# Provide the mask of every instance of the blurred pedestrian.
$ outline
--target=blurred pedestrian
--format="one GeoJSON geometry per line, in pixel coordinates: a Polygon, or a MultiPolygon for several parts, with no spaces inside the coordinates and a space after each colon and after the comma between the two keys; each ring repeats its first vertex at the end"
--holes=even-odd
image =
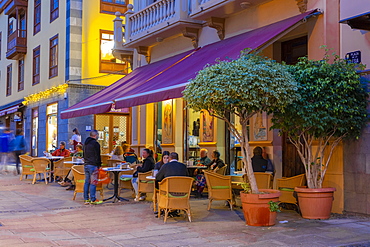
{"type": "Polygon", "coordinates": [[[20,172],[19,166],[20,160],[19,156],[25,153],[26,153],[26,142],[23,134],[23,130],[21,129],[17,129],[15,139],[12,140],[12,144],[11,144],[14,154],[16,161],[16,171],[14,171],[14,175],[18,174],[19,176],[20,172]]]}
{"type": "Polygon", "coordinates": [[[5,172],[9,172],[7,170],[7,165],[9,157],[9,154],[11,150],[10,143],[12,139],[12,135],[10,130],[9,128],[5,128],[3,132],[0,136],[0,171],[1,173],[5,172]]]}
{"type": "Polygon", "coordinates": [[[83,144],[81,142],[81,137],[80,133],[77,128],[74,128],[73,130],[73,134],[70,140],[70,144],[73,145],[73,150],[76,150],[76,146],[79,144],[83,144]]]}

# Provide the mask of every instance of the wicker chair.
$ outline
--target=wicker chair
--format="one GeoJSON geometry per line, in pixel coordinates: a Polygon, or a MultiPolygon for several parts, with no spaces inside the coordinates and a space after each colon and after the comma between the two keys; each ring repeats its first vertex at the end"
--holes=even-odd
{"type": "MultiPolygon", "coordinates": [[[[78,193],[83,193],[84,191],[85,176],[84,171],[84,166],[82,165],[73,165],[71,169],[73,173],[74,178],[75,186],[74,194],[72,200],[75,200],[77,192],[78,193]]],[[[96,186],[96,190],[100,192],[101,200],[105,199],[104,198],[103,189],[101,185],[96,186]]]]}
{"type": "Polygon", "coordinates": [[[188,216],[189,222],[191,222],[191,216],[189,198],[190,200],[190,195],[193,182],[193,178],[187,177],[181,177],[175,176],[173,177],[168,177],[164,179],[159,183],[158,204],[158,218],[159,218],[161,210],[164,210],[164,223],[167,220],[168,214],[171,210],[184,210],[188,216]]]}
{"type": "Polygon", "coordinates": [[[305,175],[306,174],[301,174],[296,176],[285,178],[283,178],[277,179],[277,188],[281,193],[280,198],[279,196],[280,203],[288,203],[297,205],[297,201],[293,194],[294,194],[294,189],[295,187],[304,186],[306,182],[305,175]]]}
{"type": "Polygon", "coordinates": [[[150,172],[140,173],[138,173],[138,180],[137,178],[138,186],[138,193],[153,193],[154,191],[154,186],[155,184],[153,180],[149,180],[145,178],[148,176],[150,176],[152,175],[152,171],[148,171],[150,172]]]}
{"type": "Polygon", "coordinates": [[[21,155],[19,156],[22,168],[22,171],[20,176],[20,180],[22,180],[24,175],[25,177],[26,175],[26,180],[28,175],[34,175],[34,172],[30,170],[33,168],[32,159],[34,159],[30,156],[26,155],[21,155]]]}
{"type": "Polygon", "coordinates": [[[120,181],[119,192],[119,196],[122,189],[128,189],[132,191],[133,191],[133,188],[131,180],[132,180],[132,173],[133,175],[134,170],[129,170],[131,171],[124,171],[120,172],[120,181]],[[121,175],[128,175],[125,177],[121,177],[121,175]]]}
{"type": "Polygon", "coordinates": [[[121,164],[122,162],[121,160],[109,159],[105,162],[107,162],[108,167],[115,167],[118,165],[116,164],[121,164]]]}
{"type": "Polygon", "coordinates": [[[255,177],[257,185],[259,189],[272,189],[273,182],[273,178],[272,174],[268,173],[260,172],[254,172],[255,177]]]}
{"type": "Polygon", "coordinates": [[[57,161],[54,161],[54,176],[57,177],[57,176],[62,178],[62,182],[64,179],[68,174],[71,168],[72,167],[68,164],[63,163],[65,162],[67,158],[64,158],[57,161]]]}
{"type": "Polygon", "coordinates": [[[224,164],[226,165],[222,167],[216,171],[216,173],[221,175],[225,175],[227,170],[227,164],[224,164]]]}
{"type": "Polygon", "coordinates": [[[209,202],[207,210],[210,210],[212,201],[215,200],[225,200],[229,202],[230,208],[232,211],[232,197],[231,176],[224,176],[216,173],[205,171],[204,170],[204,174],[206,178],[206,181],[208,189],[208,194],[209,202]]]}
{"type": "Polygon", "coordinates": [[[44,175],[45,183],[48,184],[48,182],[47,180],[50,176],[50,168],[49,168],[51,163],[49,159],[45,158],[34,158],[31,160],[33,167],[30,171],[34,172],[33,173],[33,180],[32,184],[35,184],[36,180],[36,175],[38,174],[42,174],[44,175]]]}
{"type": "Polygon", "coordinates": [[[108,165],[108,160],[112,158],[111,157],[110,155],[102,154],[101,155],[101,159],[102,165],[103,167],[107,167],[108,165]]]}

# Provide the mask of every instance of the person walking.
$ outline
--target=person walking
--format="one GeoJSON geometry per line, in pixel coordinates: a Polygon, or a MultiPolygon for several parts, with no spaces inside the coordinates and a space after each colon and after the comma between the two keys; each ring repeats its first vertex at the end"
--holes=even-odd
{"type": "Polygon", "coordinates": [[[3,173],[7,173],[7,165],[9,156],[9,152],[11,151],[10,143],[12,139],[12,135],[10,130],[9,128],[5,128],[3,132],[0,136],[0,172],[3,173]]]}
{"type": "Polygon", "coordinates": [[[93,204],[99,204],[103,202],[96,199],[96,187],[98,180],[98,169],[101,165],[101,160],[100,145],[97,141],[98,136],[98,132],[94,129],[90,134],[90,135],[86,140],[84,144],[84,149],[83,153],[84,161],[85,181],[84,188],[84,205],[93,204]]]}
{"type": "Polygon", "coordinates": [[[19,175],[20,173],[19,162],[20,164],[20,158],[19,156],[25,153],[26,153],[26,142],[23,134],[23,130],[21,129],[17,129],[15,139],[12,140],[12,144],[11,144],[16,161],[16,170],[14,171],[14,175],[19,175]]]}

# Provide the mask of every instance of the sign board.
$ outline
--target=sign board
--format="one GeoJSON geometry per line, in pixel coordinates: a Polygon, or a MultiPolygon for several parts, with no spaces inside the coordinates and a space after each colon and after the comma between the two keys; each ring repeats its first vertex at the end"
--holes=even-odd
{"type": "Polygon", "coordinates": [[[347,62],[348,63],[354,63],[358,64],[361,63],[361,51],[353,51],[355,52],[350,52],[346,54],[345,59],[347,62]]]}

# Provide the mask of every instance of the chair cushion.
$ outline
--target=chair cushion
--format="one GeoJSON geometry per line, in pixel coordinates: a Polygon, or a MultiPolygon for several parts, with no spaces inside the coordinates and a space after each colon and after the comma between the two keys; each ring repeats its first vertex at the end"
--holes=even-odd
{"type": "MultiPolygon", "coordinates": [[[[29,170],[31,171],[35,171],[35,169],[33,168],[31,169],[29,170]]],[[[50,170],[50,168],[46,168],[46,170],[50,170]]]]}
{"type": "Polygon", "coordinates": [[[231,187],[229,186],[213,186],[210,188],[215,189],[228,189],[231,187]]]}
{"type": "Polygon", "coordinates": [[[121,177],[120,180],[123,181],[130,181],[133,179],[131,178],[126,178],[128,177],[124,178],[126,177],[121,177]]]}
{"type": "Polygon", "coordinates": [[[86,182],[85,181],[84,179],[79,179],[81,180],[75,180],[75,182],[82,183],[86,182]]]}
{"type": "Polygon", "coordinates": [[[293,188],[279,187],[278,190],[285,191],[293,192],[294,190],[294,188],[293,188]]]}
{"type": "Polygon", "coordinates": [[[30,165],[25,165],[22,167],[28,168],[32,168],[34,166],[30,165]]]}
{"type": "Polygon", "coordinates": [[[174,198],[184,198],[188,196],[188,194],[186,193],[171,193],[171,191],[168,195],[169,197],[174,198]]]}
{"type": "Polygon", "coordinates": [[[147,184],[151,183],[154,183],[154,181],[142,180],[139,181],[142,183],[149,183],[147,184]]]}

